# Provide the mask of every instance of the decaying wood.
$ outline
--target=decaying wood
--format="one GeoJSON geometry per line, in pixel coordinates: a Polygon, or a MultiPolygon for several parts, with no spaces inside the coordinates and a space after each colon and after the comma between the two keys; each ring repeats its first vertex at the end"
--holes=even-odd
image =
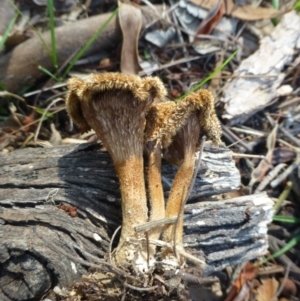
{"type": "MultiPolygon", "coordinates": [[[[224,87],[224,95],[221,100],[225,105],[225,110],[223,117],[229,120],[230,125],[242,123],[263,107],[267,105],[274,99],[284,93],[284,89],[280,87],[285,77],[284,67],[290,64],[296,52],[300,50],[300,16],[295,11],[291,11],[283,16],[280,22],[275,28],[271,35],[265,37],[261,40],[259,49],[252,55],[243,61],[234,73],[234,78],[224,87]]],[[[292,92],[288,88],[288,93],[292,92]]]]}
{"type": "MultiPolygon", "coordinates": [[[[36,80],[40,78],[44,75],[42,71],[38,69],[39,65],[50,71],[53,71],[53,65],[51,59],[48,55],[42,42],[39,37],[35,36],[15,47],[10,53],[0,57],[0,81],[9,92],[17,92],[23,88],[34,84],[36,80]]],[[[75,52],[81,49],[85,44],[104,23],[110,17],[111,13],[107,13],[85,19],[79,20],[73,23],[57,28],[55,32],[56,38],[57,63],[60,67],[75,52]]],[[[117,44],[122,41],[122,33],[116,16],[105,28],[101,34],[84,54],[87,55],[108,51],[115,48],[117,44]]],[[[147,7],[142,7],[143,19],[142,28],[154,20],[158,17],[155,11],[151,8],[147,7]]],[[[48,48],[51,49],[51,40],[50,31],[40,34],[48,48]]],[[[158,12],[161,7],[157,6],[158,12]]]]}
{"type": "MultiPolygon", "coordinates": [[[[47,149],[22,149],[0,158],[0,300],[23,300],[24,296],[39,298],[56,285],[67,286],[87,271],[87,267],[55,250],[59,249],[75,258],[97,263],[96,258],[102,258],[108,250],[109,239],[121,222],[120,194],[118,180],[115,174],[112,163],[107,152],[99,151],[99,145],[94,143],[77,146],[64,146],[47,149]],[[60,204],[76,207],[78,215],[74,218],[56,206],[60,204]],[[56,248],[50,248],[54,243],[56,248]]],[[[229,265],[236,264],[264,254],[267,248],[266,226],[271,217],[272,201],[265,195],[248,196],[225,201],[195,202],[205,197],[223,193],[237,189],[240,184],[239,174],[231,157],[231,152],[225,147],[216,148],[207,143],[204,149],[203,159],[191,197],[190,202],[185,209],[185,231],[184,242],[188,251],[207,263],[202,270],[206,274],[229,265]]],[[[176,168],[164,163],[162,171],[165,196],[169,193],[176,168]]]]}

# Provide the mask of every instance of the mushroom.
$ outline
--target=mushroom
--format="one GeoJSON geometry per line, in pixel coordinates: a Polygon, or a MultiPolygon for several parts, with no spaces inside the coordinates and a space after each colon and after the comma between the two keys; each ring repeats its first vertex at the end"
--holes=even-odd
{"type": "Polygon", "coordinates": [[[145,115],[155,98],[162,98],[166,93],[164,86],[158,78],[152,77],[141,78],[137,76],[114,73],[91,74],[84,80],[72,77],[68,82],[68,94],[66,102],[69,114],[82,131],[86,131],[92,128],[101,140],[111,156],[119,179],[122,202],[122,213],[123,217],[121,235],[116,252],[116,262],[120,262],[132,260],[136,251],[134,247],[125,240],[130,237],[137,237],[133,227],[147,222],[148,217],[146,193],[145,188],[143,158],[145,115]]]}
{"type": "Polygon", "coordinates": [[[200,144],[199,136],[205,135],[217,145],[220,143],[221,129],[214,108],[214,99],[209,91],[202,89],[195,93],[192,93],[177,104],[171,102],[159,103],[151,107],[147,115],[146,136],[148,141],[160,141],[163,151],[163,157],[172,163],[180,167],[174,179],[167,203],[165,217],[174,217],[179,216],[175,235],[175,229],[174,225],[166,226],[163,235],[164,240],[168,242],[174,242],[177,246],[182,247],[183,225],[183,214],[181,208],[189,190],[194,171],[195,155],[196,151],[200,144]]]}
{"type": "MultiPolygon", "coordinates": [[[[162,154],[161,149],[161,145],[159,140],[152,141],[148,141],[146,144],[145,150],[148,158],[148,165],[146,170],[149,196],[150,210],[150,216],[149,220],[152,221],[163,219],[165,216],[165,203],[162,183],[161,170],[161,158],[162,154]]],[[[149,232],[149,239],[159,239],[162,230],[162,226],[151,229],[149,232]]],[[[152,256],[155,251],[155,247],[150,245],[150,255],[152,256]]],[[[147,141],[147,136],[145,140],[147,141]]]]}

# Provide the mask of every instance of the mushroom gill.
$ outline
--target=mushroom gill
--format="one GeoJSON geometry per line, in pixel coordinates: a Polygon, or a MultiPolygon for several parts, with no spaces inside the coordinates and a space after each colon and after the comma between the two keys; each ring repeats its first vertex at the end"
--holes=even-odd
{"type": "Polygon", "coordinates": [[[71,78],[68,82],[69,91],[66,102],[69,113],[76,124],[84,131],[90,128],[94,129],[97,135],[102,141],[112,158],[119,179],[122,202],[122,213],[123,217],[120,241],[116,251],[116,259],[118,263],[133,259],[136,249],[125,240],[129,237],[137,237],[133,227],[147,222],[147,203],[144,178],[143,153],[144,141],[145,115],[155,98],[163,98],[166,92],[162,82],[156,77],[141,78],[134,75],[127,75],[116,73],[107,73],[105,74],[91,74],[84,81],[77,78],[71,78]]]}

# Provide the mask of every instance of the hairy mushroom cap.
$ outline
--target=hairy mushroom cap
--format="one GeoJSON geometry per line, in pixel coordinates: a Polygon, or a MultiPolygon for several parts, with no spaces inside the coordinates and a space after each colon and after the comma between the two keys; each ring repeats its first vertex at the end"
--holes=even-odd
{"type": "Polygon", "coordinates": [[[166,207],[166,217],[179,216],[176,232],[174,236],[175,226],[167,226],[164,232],[164,239],[169,242],[174,240],[180,246],[182,245],[183,223],[183,213],[180,212],[181,207],[187,195],[194,171],[195,153],[200,143],[199,136],[205,135],[217,145],[220,143],[221,132],[219,122],[214,109],[214,99],[210,92],[202,89],[195,93],[192,93],[177,104],[170,102],[160,103],[152,106],[147,115],[147,123],[145,133],[146,141],[154,141],[158,139],[161,143],[163,150],[164,157],[173,164],[180,166],[180,168],[174,179],[166,207]]]}
{"type": "Polygon", "coordinates": [[[166,93],[165,89],[162,83],[158,78],[152,77],[141,78],[134,75],[128,75],[116,73],[107,73],[105,74],[93,74],[89,76],[83,81],[76,78],[71,78],[68,83],[69,91],[67,99],[67,107],[70,115],[76,124],[83,130],[90,128],[94,129],[96,133],[101,140],[111,156],[120,181],[120,187],[122,199],[122,207],[123,219],[121,237],[117,253],[117,261],[122,261],[127,259],[125,242],[127,237],[135,236],[134,226],[147,222],[147,203],[144,179],[143,164],[144,130],[146,121],[145,116],[151,104],[155,98],[163,98],[166,93]]]}
{"type": "Polygon", "coordinates": [[[196,111],[199,116],[199,123],[202,135],[206,135],[208,140],[212,140],[215,145],[219,145],[221,140],[221,129],[220,124],[215,112],[214,105],[214,99],[212,95],[208,90],[202,89],[190,94],[177,104],[171,101],[164,102],[151,106],[147,115],[147,124],[145,132],[146,141],[152,141],[157,139],[161,140],[162,148],[167,148],[172,142],[175,135],[186,123],[190,115],[196,111]]]}
{"type": "Polygon", "coordinates": [[[91,127],[86,120],[83,115],[81,106],[83,101],[89,103],[97,93],[111,92],[114,89],[113,93],[118,91],[129,92],[133,95],[134,98],[140,101],[146,101],[150,96],[154,102],[155,98],[161,99],[165,97],[166,91],[161,81],[156,77],[149,77],[141,78],[135,75],[128,75],[117,73],[106,73],[104,74],[92,74],[85,78],[84,80],[76,77],[74,77],[68,80],[68,92],[66,100],[67,111],[73,120],[75,124],[79,127],[81,131],[87,131],[91,129],[91,127]]]}

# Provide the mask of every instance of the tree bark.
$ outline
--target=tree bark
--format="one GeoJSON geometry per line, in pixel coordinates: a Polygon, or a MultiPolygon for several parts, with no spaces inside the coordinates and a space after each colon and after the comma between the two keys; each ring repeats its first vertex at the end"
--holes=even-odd
{"type": "MultiPolygon", "coordinates": [[[[0,300],[38,300],[50,289],[57,285],[61,287],[69,285],[87,271],[87,266],[81,263],[82,259],[92,263],[98,258],[103,258],[108,250],[110,238],[121,222],[121,214],[119,184],[110,158],[107,152],[99,150],[99,144],[94,143],[75,146],[62,146],[49,149],[36,148],[18,150],[6,156],[0,156],[0,300]],[[77,216],[73,217],[65,211],[58,208],[61,204],[77,208],[77,216]]],[[[271,221],[272,201],[265,195],[247,196],[229,200],[199,202],[200,199],[238,189],[240,184],[240,176],[231,157],[231,152],[225,147],[216,148],[207,142],[205,147],[200,169],[189,202],[185,209],[185,226],[184,245],[197,257],[205,261],[204,274],[263,255],[267,249],[267,223],[271,221]]],[[[177,169],[164,162],[162,168],[164,192],[167,198],[177,169]]]]}

